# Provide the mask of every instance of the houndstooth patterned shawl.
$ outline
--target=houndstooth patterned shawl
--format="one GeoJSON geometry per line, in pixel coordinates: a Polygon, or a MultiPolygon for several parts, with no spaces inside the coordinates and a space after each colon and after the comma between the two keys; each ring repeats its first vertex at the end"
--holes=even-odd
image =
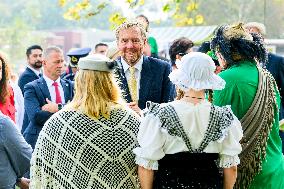
{"type": "Polygon", "coordinates": [[[132,112],[120,109],[111,110],[110,120],[102,117],[97,120],[90,118],[83,114],[73,111],[66,111],[64,110],[53,115],[44,126],[39,136],[33,155],[31,162],[31,182],[30,189],[48,188],[57,189],[62,188],[75,189],[133,189],[138,188],[137,183],[137,167],[135,163],[135,157],[132,151],[138,144],[136,139],[140,122],[138,118],[132,112]]]}
{"type": "Polygon", "coordinates": [[[156,103],[151,102],[147,102],[147,106],[148,112],[145,114],[151,113],[158,117],[162,123],[161,127],[167,130],[170,135],[175,136],[181,137],[185,143],[189,151],[193,153],[202,153],[207,146],[210,142],[219,140],[225,137],[226,133],[231,124],[234,119],[232,110],[231,110],[230,106],[219,107],[214,105],[211,105],[210,115],[209,120],[209,124],[206,131],[203,139],[200,145],[197,149],[193,149],[189,139],[175,110],[173,106],[169,105],[163,106],[163,107],[156,103]]]}

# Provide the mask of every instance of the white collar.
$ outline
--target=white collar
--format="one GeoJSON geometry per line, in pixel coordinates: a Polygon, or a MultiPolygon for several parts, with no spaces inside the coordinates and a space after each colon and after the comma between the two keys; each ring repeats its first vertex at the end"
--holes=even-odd
{"type": "Polygon", "coordinates": [[[48,87],[52,86],[54,82],[57,82],[59,86],[61,85],[60,81],[60,77],[55,81],[54,81],[46,76],[47,75],[43,74],[43,77],[46,82],[48,87]]]}
{"type": "Polygon", "coordinates": [[[41,72],[35,69],[29,65],[26,66],[33,71],[38,77],[41,72]]]}
{"type": "MultiPolygon", "coordinates": [[[[134,66],[140,73],[142,69],[143,59],[143,55],[142,55],[139,60],[134,66]]],[[[122,58],[124,57],[121,57],[121,61],[123,68],[124,72],[126,72],[129,68],[130,67],[128,63],[127,65],[127,62],[122,58]]]]}

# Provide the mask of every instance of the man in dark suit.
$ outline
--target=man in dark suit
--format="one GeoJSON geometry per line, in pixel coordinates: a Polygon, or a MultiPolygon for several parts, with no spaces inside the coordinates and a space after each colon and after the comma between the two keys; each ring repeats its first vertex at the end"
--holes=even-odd
{"type": "Polygon", "coordinates": [[[276,82],[280,93],[281,99],[281,105],[279,114],[279,118],[280,120],[284,119],[284,81],[284,57],[272,53],[268,53],[268,62],[266,66],[267,70],[272,74],[276,82]]]}
{"type": "Polygon", "coordinates": [[[72,100],[73,96],[73,86],[71,82],[60,78],[61,72],[62,67],[64,62],[64,58],[62,50],[57,47],[49,47],[44,51],[43,58],[43,77],[36,80],[25,85],[24,92],[25,90],[24,97],[25,110],[27,113],[29,122],[28,126],[24,132],[24,137],[26,140],[32,147],[34,149],[38,136],[44,124],[50,117],[54,113],[60,110],[68,101],[72,100]]]}
{"type": "Polygon", "coordinates": [[[38,45],[34,45],[29,47],[28,47],[26,51],[27,61],[28,64],[26,69],[25,70],[20,76],[18,82],[18,84],[24,96],[24,87],[26,84],[39,78],[40,74],[40,70],[42,66],[42,48],[38,45]]]}
{"type": "MultiPolygon", "coordinates": [[[[28,47],[26,51],[27,61],[27,66],[25,70],[20,76],[18,82],[18,86],[19,86],[21,90],[23,95],[24,95],[24,86],[28,83],[37,79],[41,76],[40,70],[42,66],[42,53],[43,49],[38,45],[33,45],[29,47],[28,47]]],[[[23,133],[26,128],[27,127],[29,122],[27,118],[26,111],[24,114],[24,118],[21,132],[23,133]]]]}
{"type": "Polygon", "coordinates": [[[141,109],[144,109],[147,101],[150,101],[158,103],[162,103],[171,101],[174,99],[175,91],[173,85],[168,77],[171,71],[171,65],[164,61],[143,55],[143,49],[146,43],[146,34],[145,30],[142,25],[137,22],[125,22],[116,29],[116,36],[118,48],[122,56],[118,60],[118,68],[116,71],[117,76],[120,81],[120,88],[122,89],[125,100],[129,103],[130,108],[131,108],[138,113],[141,113],[141,109]]]}

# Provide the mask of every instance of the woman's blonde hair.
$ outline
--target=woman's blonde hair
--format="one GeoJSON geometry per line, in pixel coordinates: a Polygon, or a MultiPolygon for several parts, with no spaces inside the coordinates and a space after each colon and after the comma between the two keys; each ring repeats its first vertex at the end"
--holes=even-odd
{"type": "Polygon", "coordinates": [[[111,109],[115,105],[120,105],[122,102],[121,93],[119,88],[112,73],[108,72],[88,70],[80,70],[76,73],[75,82],[75,94],[73,100],[68,104],[66,108],[82,112],[90,117],[94,118],[98,118],[101,116],[109,118],[111,109]]]}

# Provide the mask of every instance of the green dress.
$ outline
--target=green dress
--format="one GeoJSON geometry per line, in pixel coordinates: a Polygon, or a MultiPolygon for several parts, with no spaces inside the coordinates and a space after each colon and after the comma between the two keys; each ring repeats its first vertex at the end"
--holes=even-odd
{"type": "MultiPolygon", "coordinates": [[[[214,91],[213,96],[213,103],[218,106],[231,105],[232,110],[239,120],[243,117],[248,110],[252,103],[257,90],[258,82],[258,71],[255,63],[244,61],[239,63],[239,65],[235,65],[224,71],[219,74],[226,82],[225,89],[218,91],[214,91]]],[[[284,161],[282,153],[282,145],[281,140],[279,136],[279,111],[276,112],[274,118],[274,122],[269,138],[267,142],[266,157],[262,162],[262,171],[257,175],[255,177],[250,186],[250,189],[284,189],[284,161]]],[[[280,97],[278,91],[276,90],[277,103],[279,108],[280,102],[280,97]]]]}
{"type": "Polygon", "coordinates": [[[150,44],[151,50],[151,54],[153,54],[157,56],[158,54],[158,46],[155,38],[150,36],[148,39],[148,43],[150,44]]]}

